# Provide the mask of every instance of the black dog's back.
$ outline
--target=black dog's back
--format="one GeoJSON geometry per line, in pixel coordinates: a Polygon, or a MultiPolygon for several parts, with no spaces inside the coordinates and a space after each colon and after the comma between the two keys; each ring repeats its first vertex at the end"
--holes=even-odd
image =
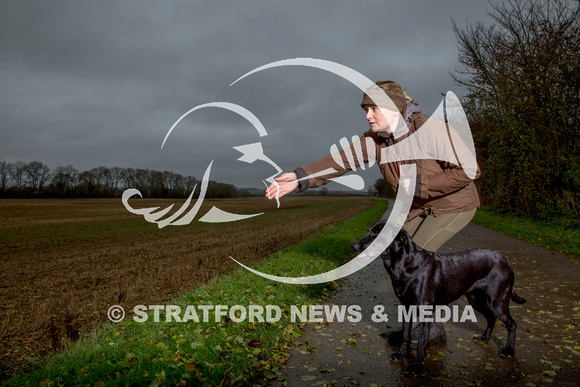
{"type": "MultiPolygon", "coordinates": [[[[469,291],[479,290],[495,286],[506,286],[513,290],[514,274],[510,264],[506,257],[496,251],[488,249],[474,249],[448,254],[433,253],[433,259],[440,262],[441,274],[442,281],[439,283],[435,303],[438,304],[447,304],[456,300],[469,291]],[[489,284],[490,278],[494,278],[495,284],[489,284]]],[[[520,304],[526,301],[513,293],[512,299],[520,304]]]]}

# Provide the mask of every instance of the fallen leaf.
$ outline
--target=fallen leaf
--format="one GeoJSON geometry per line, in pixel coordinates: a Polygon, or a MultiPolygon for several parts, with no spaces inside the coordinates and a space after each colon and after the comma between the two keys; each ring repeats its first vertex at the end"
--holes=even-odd
{"type": "Polygon", "coordinates": [[[199,366],[196,363],[192,362],[190,363],[188,363],[184,364],[184,368],[187,373],[190,373],[194,371],[198,371],[199,370],[199,366]]]}

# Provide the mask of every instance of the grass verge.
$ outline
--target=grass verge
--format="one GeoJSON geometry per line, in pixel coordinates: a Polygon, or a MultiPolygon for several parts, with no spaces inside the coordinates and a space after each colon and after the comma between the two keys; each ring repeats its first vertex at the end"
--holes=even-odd
{"type": "MultiPolygon", "coordinates": [[[[119,385],[181,385],[188,386],[261,384],[264,378],[277,378],[280,367],[286,362],[289,355],[286,351],[300,334],[300,328],[304,323],[290,320],[291,305],[305,306],[322,302],[334,287],[333,283],[313,285],[290,285],[267,280],[243,270],[237,270],[232,274],[219,277],[170,303],[180,308],[176,313],[181,322],[165,310],[159,311],[157,318],[151,311],[146,322],[135,322],[133,313],[128,313],[125,321],[116,325],[109,324],[90,337],[83,337],[64,352],[50,358],[42,365],[28,364],[22,372],[5,385],[34,386],[79,385],[96,386],[119,385]],[[274,322],[250,321],[249,316],[250,305],[265,308],[269,305],[280,308],[280,319],[274,322]],[[241,317],[239,313],[223,316],[216,322],[215,305],[240,306],[246,309],[248,316],[240,322],[233,321],[241,317]],[[203,309],[208,310],[206,319],[203,309]]],[[[296,277],[321,273],[336,267],[353,257],[349,245],[365,234],[367,227],[377,221],[386,209],[387,201],[378,201],[374,207],[350,220],[329,228],[310,240],[278,252],[253,267],[258,270],[277,275],[296,277]]],[[[265,311],[260,317],[267,318],[265,311]]]]}
{"type": "Polygon", "coordinates": [[[479,224],[543,247],[568,255],[580,258],[580,233],[579,222],[567,221],[540,221],[518,217],[510,214],[501,214],[494,211],[490,208],[483,207],[478,209],[473,220],[474,222],[479,224]]]}

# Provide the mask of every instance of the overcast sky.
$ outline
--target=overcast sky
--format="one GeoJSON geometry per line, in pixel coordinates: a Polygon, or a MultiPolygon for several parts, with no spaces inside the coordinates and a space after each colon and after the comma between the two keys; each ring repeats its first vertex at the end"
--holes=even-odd
{"type": "MultiPolygon", "coordinates": [[[[369,128],[360,105],[362,92],[340,77],[318,69],[299,67],[281,67],[256,73],[231,86],[232,82],[250,70],[278,60],[306,57],[322,59],[350,67],[373,80],[391,79],[400,83],[422,106],[427,116],[439,105],[442,91],[463,92],[448,74],[457,66],[457,50],[451,26],[451,17],[460,24],[488,20],[485,0],[307,1],[161,1],[0,1],[0,161],[42,161],[52,167],[71,164],[82,171],[102,165],[167,170],[201,178],[210,161],[215,159],[210,179],[245,187],[263,187],[262,180],[275,172],[265,163],[246,164],[235,160],[242,155],[231,147],[261,141],[266,154],[285,171],[306,165],[329,153],[330,146],[346,136],[360,135],[369,128]],[[269,135],[260,138],[255,128],[239,115],[223,109],[209,108],[198,110],[179,123],[161,150],[162,141],[175,120],[194,106],[215,101],[235,103],[251,111],[263,124],[269,135]]],[[[380,175],[376,167],[364,178],[371,185],[380,175]]],[[[328,189],[343,189],[332,182],[328,189]]]]}

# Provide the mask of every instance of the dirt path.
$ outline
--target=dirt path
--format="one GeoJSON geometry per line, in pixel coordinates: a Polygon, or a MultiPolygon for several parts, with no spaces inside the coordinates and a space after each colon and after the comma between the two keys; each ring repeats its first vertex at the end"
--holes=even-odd
{"type": "MultiPolygon", "coordinates": [[[[511,314],[518,324],[515,359],[499,358],[498,353],[508,337],[505,327],[499,320],[488,344],[473,343],[473,337],[483,332],[485,325],[484,317],[476,312],[477,322],[445,323],[447,343],[429,347],[422,375],[403,374],[405,362],[390,361],[390,355],[399,348],[389,346],[380,334],[397,325],[397,300],[382,262],[378,260],[357,273],[339,282],[339,286],[328,305],[360,305],[363,319],[358,323],[340,322],[309,324],[304,335],[291,353],[289,362],[282,371],[283,375],[271,385],[306,386],[312,385],[331,386],[387,386],[442,385],[449,386],[476,385],[489,386],[580,385],[580,262],[576,260],[472,223],[440,249],[442,253],[482,247],[501,251],[510,261],[516,274],[515,287],[519,295],[528,301],[523,305],[511,304],[511,314]],[[387,322],[372,322],[373,309],[378,305],[383,305],[391,320],[387,322]]],[[[454,304],[462,311],[467,302],[463,297],[454,304]]]]}

